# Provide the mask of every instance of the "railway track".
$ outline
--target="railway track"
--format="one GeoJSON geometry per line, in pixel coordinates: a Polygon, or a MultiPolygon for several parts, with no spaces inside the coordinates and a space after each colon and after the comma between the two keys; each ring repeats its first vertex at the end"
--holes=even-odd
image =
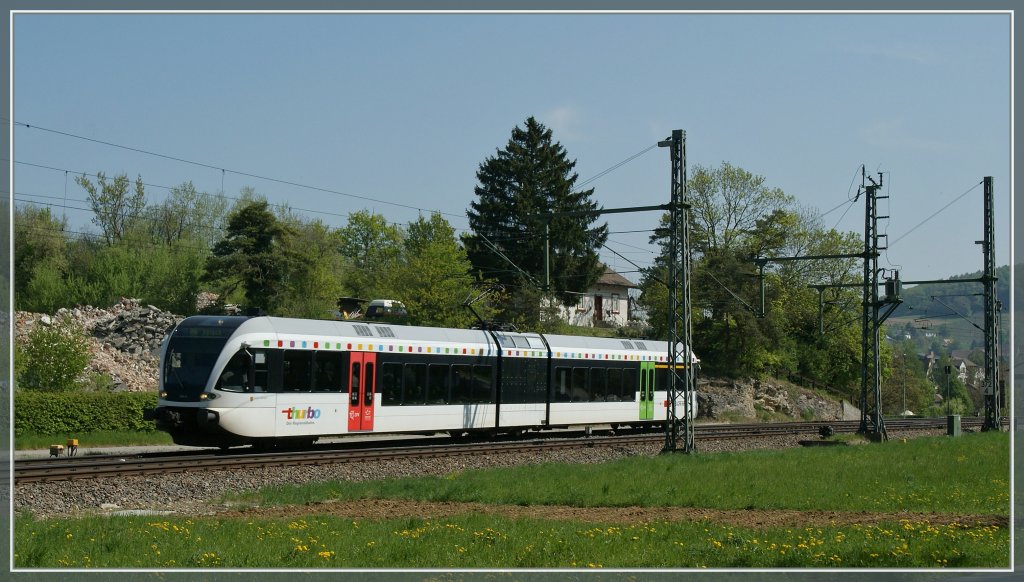
{"type": "MultiPolygon", "coordinates": [[[[131,456],[57,457],[45,459],[16,460],[14,464],[15,484],[49,481],[60,481],[134,475],[152,475],[210,470],[236,470],[248,468],[274,466],[310,466],[368,461],[385,461],[393,459],[483,455],[548,450],[555,448],[612,447],[653,443],[664,439],[664,432],[656,431],[624,435],[598,431],[590,434],[578,431],[496,442],[462,442],[448,438],[392,441],[383,446],[378,442],[353,446],[322,446],[311,450],[255,453],[246,448],[237,451],[153,453],[131,456]]],[[[699,440],[753,438],[763,436],[811,434],[817,436],[822,427],[829,426],[837,433],[855,433],[859,427],[859,421],[823,422],[819,421],[760,424],[695,425],[695,438],[699,446],[699,440]]],[[[886,421],[887,430],[931,430],[945,427],[945,419],[897,419],[886,421]]],[[[982,419],[963,419],[961,427],[972,430],[980,428],[982,419]]]]}

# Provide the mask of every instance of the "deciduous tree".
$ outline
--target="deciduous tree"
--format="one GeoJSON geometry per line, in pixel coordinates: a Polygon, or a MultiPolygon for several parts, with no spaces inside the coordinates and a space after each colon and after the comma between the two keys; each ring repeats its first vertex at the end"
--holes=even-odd
{"type": "Polygon", "coordinates": [[[92,221],[99,227],[108,245],[122,239],[132,223],[138,220],[146,204],[144,186],[140,175],[136,178],[133,191],[127,174],[116,175],[110,183],[102,171],[97,173],[98,184],[94,184],[84,175],[75,178],[76,182],[87,191],[89,203],[93,212],[92,221]]]}

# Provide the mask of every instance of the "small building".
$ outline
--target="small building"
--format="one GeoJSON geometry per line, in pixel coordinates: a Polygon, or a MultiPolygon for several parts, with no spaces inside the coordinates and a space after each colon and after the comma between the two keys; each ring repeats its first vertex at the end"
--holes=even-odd
{"type": "Polygon", "coordinates": [[[629,291],[640,287],[604,265],[604,273],[590,289],[583,295],[575,306],[560,306],[559,311],[560,317],[569,324],[584,327],[593,327],[602,326],[619,327],[627,325],[632,316],[630,309],[629,291]]]}

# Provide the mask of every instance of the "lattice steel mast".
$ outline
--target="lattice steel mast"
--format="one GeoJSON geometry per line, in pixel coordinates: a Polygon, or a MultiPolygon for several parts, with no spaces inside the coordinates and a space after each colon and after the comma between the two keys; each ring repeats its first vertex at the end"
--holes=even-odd
{"type": "Polygon", "coordinates": [[[659,142],[660,147],[669,147],[672,166],[670,212],[670,231],[668,273],[669,342],[668,347],[668,394],[666,416],[666,438],[663,452],[671,452],[679,450],[678,442],[682,441],[681,451],[686,453],[695,452],[693,399],[696,393],[694,372],[692,364],[692,343],[690,239],[690,206],[687,187],[685,147],[685,131],[673,130],[670,139],[659,142]],[[678,418],[677,403],[680,393],[683,398],[683,418],[678,418]]]}
{"type": "Polygon", "coordinates": [[[878,292],[879,280],[878,260],[879,254],[877,227],[879,217],[877,211],[878,191],[883,183],[881,173],[877,182],[867,175],[862,165],[862,185],[866,198],[865,226],[863,268],[862,360],[861,420],[858,432],[877,436],[882,440],[888,440],[881,408],[881,389],[880,326],[879,313],[881,305],[878,292]]]}
{"type": "Polygon", "coordinates": [[[983,430],[1001,430],[1000,408],[1002,388],[999,375],[999,316],[1001,305],[996,296],[996,264],[995,260],[993,202],[993,177],[984,177],[984,240],[979,242],[983,245],[984,267],[982,281],[984,289],[985,320],[984,324],[985,346],[985,382],[983,391],[984,403],[984,417],[983,430]]]}

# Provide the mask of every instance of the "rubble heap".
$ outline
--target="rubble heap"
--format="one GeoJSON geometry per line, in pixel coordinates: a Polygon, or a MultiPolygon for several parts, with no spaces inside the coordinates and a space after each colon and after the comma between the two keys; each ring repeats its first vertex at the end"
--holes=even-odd
{"type": "Polygon", "coordinates": [[[137,300],[125,299],[120,303],[121,309],[95,321],[91,330],[92,336],[115,349],[144,360],[158,360],[160,345],[166,335],[184,318],[162,310],[152,305],[140,307],[137,300]]]}
{"type": "Polygon", "coordinates": [[[159,349],[165,335],[184,318],[151,305],[141,306],[138,300],[126,298],[108,309],[87,306],[70,309],[62,308],[54,315],[20,312],[16,313],[15,339],[16,343],[24,342],[34,325],[49,325],[66,318],[86,333],[91,359],[85,373],[105,374],[111,378],[114,390],[136,392],[157,390],[159,349]]]}

